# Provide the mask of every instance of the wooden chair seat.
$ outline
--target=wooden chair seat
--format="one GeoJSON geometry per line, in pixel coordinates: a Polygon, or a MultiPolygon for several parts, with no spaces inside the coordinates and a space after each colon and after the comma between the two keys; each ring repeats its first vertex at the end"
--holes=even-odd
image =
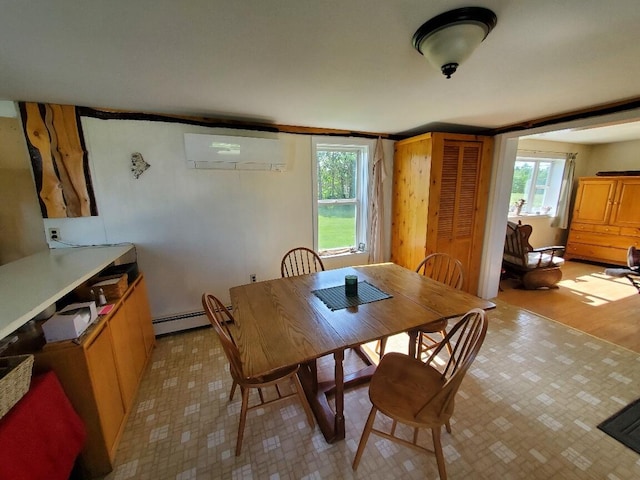
{"type": "Polygon", "coordinates": [[[296,366],[286,367],[275,371],[263,376],[244,378],[244,384],[253,388],[267,384],[280,381],[283,378],[291,376],[296,373],[299,369],[299,365],[294,365],[296,366]]]}
{"type": "Polygon", "coordinates": [[[503,254],[503,267],[507,273],[520,279],[525,289],[555,288],[562,277],[561,267],[564,263],[564,259],[560,255],[564,252],[565,246],[550,246],[538,248],[533,248],[528,241],[532,231],[532,226],[508,221],[503,254]]]}
{"type": "Polygon", "coordinates": [[[445,424],[450,418],[453,411],[453,402],[447,412],[430,411],[417,420],[416,415],[435,393],[441,389],[446,382],[439,371],[419,360],[400,353],[391,352],[384,356],[371,381],[369,389],[369,395],[372,402],[381,413],[402,423],[414,427],[438,426],[445,424]],[[412,392],[408,396],[406,392],[412,392]]]}

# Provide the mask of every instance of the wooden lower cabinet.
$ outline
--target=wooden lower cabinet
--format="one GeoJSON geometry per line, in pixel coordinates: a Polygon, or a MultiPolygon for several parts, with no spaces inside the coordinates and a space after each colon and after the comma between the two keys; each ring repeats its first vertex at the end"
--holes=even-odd
{"type": "Polygon", "coordinates": [[[109,322],[113,341],[113,352],[120,383],[120,390],[125,409],[129,410],[134,398],[141,375],[146,364],[147,352],[140,322],[138,318],[137,306],[133,300],[132,295],[129,295],[112,316],[109,322]]]}
{"type": "Polygon", "coordinates": [[[85,468],[91,472],[109,471],[115,453],[114,448],[119,437],[125,417],[125,409],[122,401],[119,377],[117,373],[110,325],[106,324],[103,330],[85,350],[85,354],[93,398],[88,400],[90,404],[95,402],[95,408],[91,405],[92,413],[99,422],[100,429],[88,441],[89,452],[84,456],[85,468]],[[104,453],[109,452],[108,458],[104,453]]]}
{"type": "Polygon", "coordinates": [[[129,288],[123,297],[117,301],[111,313],[103,317],[82,336],[79,343],[68,341],[47,344],[39,350],[29,351],[35,356],[34,371],[54,370],[73,406],[83,420],[87,431],[87,441],[81,456],[81,466],[86,478],[101,477],[112,471],[114,458],[127,417],[131,410],[139,384],[155,343],[144,278],[141,274],[129,288]]]}
{"type": "Polygon", "coordinates": [[[581,259],[609,264],[626,265],[628,247],[633,246],[640,248],[640,184],[640,178],[631,176],[601,177],[580,177],[565,254],[566,259],[581,259]]]}

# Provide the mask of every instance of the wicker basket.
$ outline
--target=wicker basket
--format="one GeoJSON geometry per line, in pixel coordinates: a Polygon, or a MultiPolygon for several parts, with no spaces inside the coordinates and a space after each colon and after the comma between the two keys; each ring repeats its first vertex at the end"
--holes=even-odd
{"type": "Polygon", "coordinates": [[[0,419],[26,394],[30,386],[34,356],[32,355],[14,356],[0,357],[0,419]]]}
{"type": "Polygon", "coordinates": [[[101,287],[108,301],[120,299],[122,297],[128,288],[128,277],[126,273],[122,274],[99,277],[95,277],[88,282],[76,288],[75,291],[76,295],[80,300],[85,301],[97,300],[98,291],[101,287]],[[91,291],[93,288],[96,298],[92,298],[91,291]]]}

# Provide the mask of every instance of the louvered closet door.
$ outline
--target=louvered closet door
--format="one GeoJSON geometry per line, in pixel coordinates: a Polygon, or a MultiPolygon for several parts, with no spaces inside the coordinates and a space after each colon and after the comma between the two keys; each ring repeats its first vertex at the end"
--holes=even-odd
{"type": "Polygon", "coordinates": [[[443,147],[439,200],[438,205],[436,243],[433,250],[447,253],[461,261],[465,269],[465,289],[469,286],[470,269],[474,263],[472,259],[474,252],[474,236],[478,197],[482,149],[482,142],[451,141],[445,140],[443,147]]]}

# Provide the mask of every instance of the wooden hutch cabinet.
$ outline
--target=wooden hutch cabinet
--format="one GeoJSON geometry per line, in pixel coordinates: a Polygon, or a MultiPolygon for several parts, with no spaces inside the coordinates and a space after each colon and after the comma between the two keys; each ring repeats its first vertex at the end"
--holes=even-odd
{"type": "Polygon", "coordinates": [[[22,334],[12,354],[32,353],[35,359],[34,371],[54,370],[67,396],[84,423],[87,433],[87,439],[81,455],[81,467],[88,478],[101,477],[112,471],[114,458],[128,415],[131,411],[139,384],[155,344],[155,336],[152,323],[144,277],[140,273],[121,298],[116,301],[112,312],[102,317],[77,339],[44,344],[41,329],[22,334]]]}
{"type": "Polygon", "coordinates": [[[395,144],[393,185],[391,261],[413,270],[426,255],[436,252],[448,253],[462,262],[465,272],[464,290],[476,294],[477,290],[489,189],[493,141],[492,137],[442,133],[428,133],[400,141],[395,144]]]}
{"type": "Polygon", "coordinates": [[[640,247],[640,177],[635,176],[580,177],[565,255],[567,259],[576,258],[609,264],[626,265],[628,246],[640,247]]]}

